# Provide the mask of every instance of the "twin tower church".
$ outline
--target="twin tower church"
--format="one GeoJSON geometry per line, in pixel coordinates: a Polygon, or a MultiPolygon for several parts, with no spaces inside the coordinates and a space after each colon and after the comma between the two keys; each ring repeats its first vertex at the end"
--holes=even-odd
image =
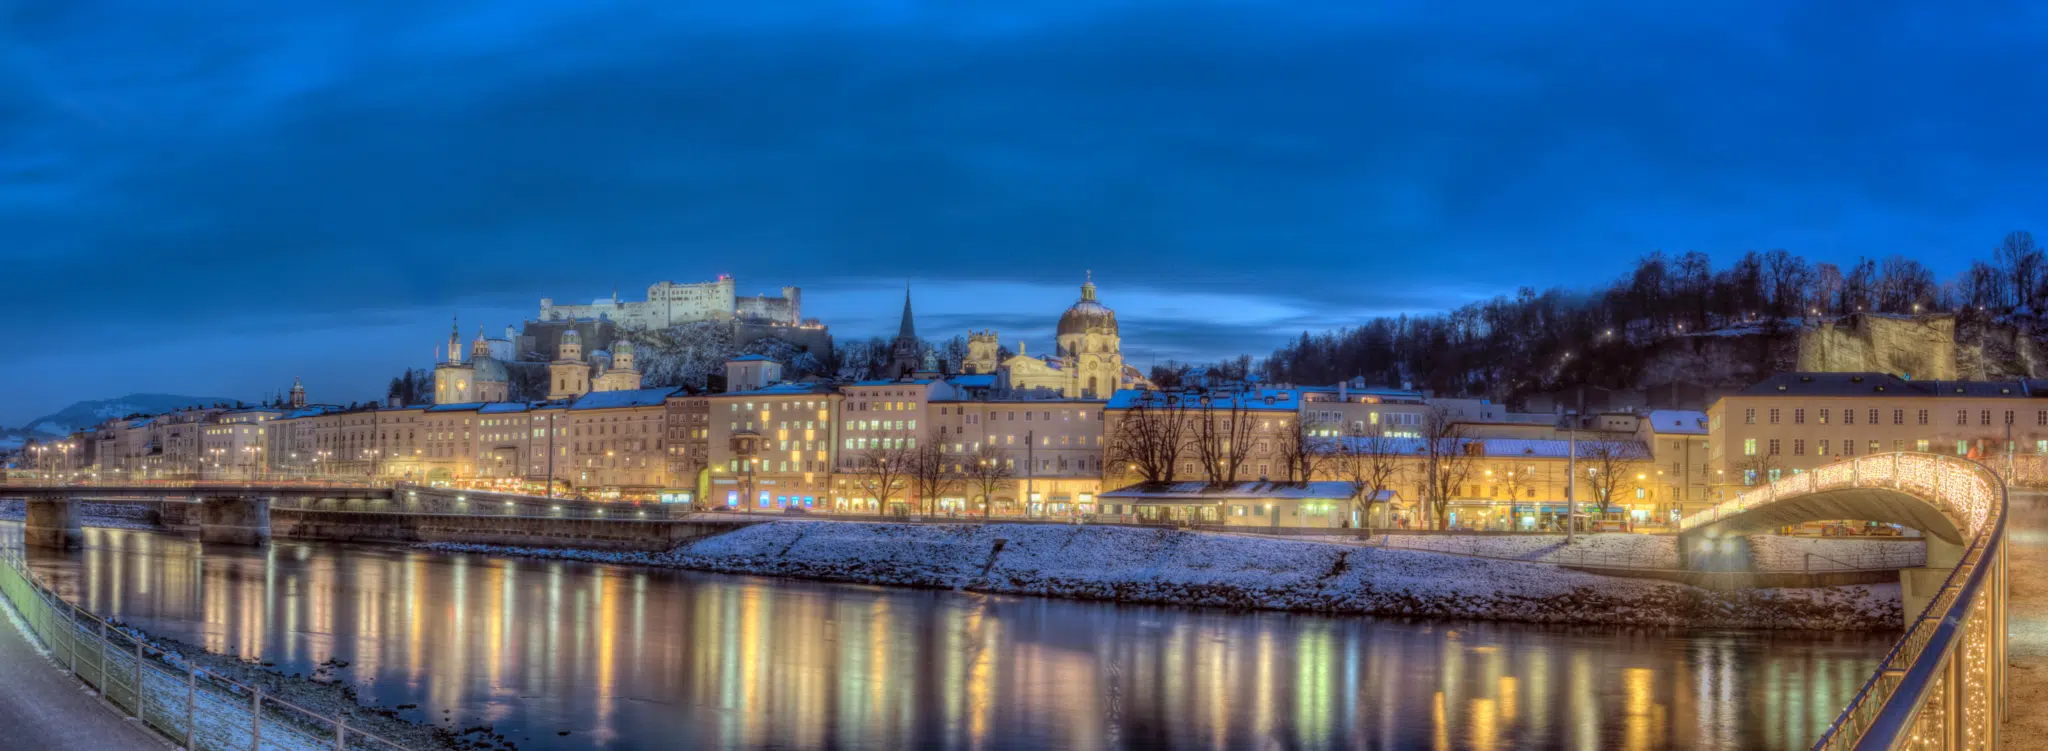
{"type": "MultiPolygon", "coordinates": [[[[1091,276],[1080,288],[1080,297],[1058,319],[1054,352],[1033,356],[1021,340],[1015,353],[1004,357],[995,330],[971,331],[961,375],[987,377],[985,386],[1000,392],[1077,399],[1106,399],[1119,389],[1150,387],[1140,372],[1124,363],[1116,312],[1100,302],[1091,276]]],[[[643,386],[634,345],[623,336],[614,340],[609,349],[585,353],[582,335],[573,326],[561,329],[554,359],[546,364],[548,399],[564,399],[592,392],[635,390],[643,386]]],[[[501,339],[487,339],[480,329],[465,362],[458,329],[451,328],[445,358],[439,356],[434,375],[435,401],[440,404],[509,401],[511,396],[512,333],[501,339]]],[[[941,375],[916,333],[907,289],[901,321],[886,370],[877,376],[892,379],[941,375]]]]}
{"type": "MultiPolygon", "coordinates": [[[[599,350],[585,357],[580,333],[574,328],[565,328],[560,334],[556,358],[547,364],[548,400],[569,398],[596,391],[622,391],[642,388],[642,376],[637,368],[635,346],[625,338],[616,339],[609,351],[599,350]]],[[[487,340],[480,330],[471,344],[469,361],[463,361],[458,331],[451,327],[446,360],[437,364],[434,375],[436,404],[449,404],[509,401],[511,392],[510,373],[506,364],[511,353],[498,351],[497,344],[507,340],[487,340]]]]}

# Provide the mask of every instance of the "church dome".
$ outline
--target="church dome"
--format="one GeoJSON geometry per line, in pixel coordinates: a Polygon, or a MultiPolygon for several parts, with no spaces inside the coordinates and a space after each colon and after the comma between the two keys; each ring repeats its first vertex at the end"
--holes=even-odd
{"type": "Polygon", "coordinates": [[[1104,334],[1114,336],[1119,333],[1114,311],[1096,300],[1096,290],[1091,279],[1083,285],[1081,298],[1062,315],[1058,323],[1057,334],[1061,336],[1072,334],[1104,334]]]}
{"type": "Polygon", "coordinates": [[[480,357],[473,358],[474,378],[475,382],[509,382],[509,375],[507,369],[503,363],[495,358],[487,355],[480,357]]]}

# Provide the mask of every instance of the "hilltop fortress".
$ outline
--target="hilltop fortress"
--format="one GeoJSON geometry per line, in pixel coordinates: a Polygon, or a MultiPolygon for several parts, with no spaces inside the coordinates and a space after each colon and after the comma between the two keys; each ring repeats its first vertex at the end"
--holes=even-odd
{"type": "Polygon", "coordinates": [[[586,305],[556,305],[552,298],[542,298],[537,320],[542,322],[584,319],[607,319],[628,329],[651,330],[700,321],[734,321],[791,326],[802,325],[800,288],[784,285],[779,296],[737,297],[735,280],[729,275],[722,275],[713,281],[687,284],[663,281],[650,285],[645,301],[623,302],[615,291],[610,298],[599,298],[586,305]]]}

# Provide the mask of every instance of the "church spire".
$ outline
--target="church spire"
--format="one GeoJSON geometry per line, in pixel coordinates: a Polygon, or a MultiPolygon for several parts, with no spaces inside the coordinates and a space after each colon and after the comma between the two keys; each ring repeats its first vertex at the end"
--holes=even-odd
{"type": "Polygon", "coordinates": [[[916,334],[914,328],[910,287],[906,281],[905,300],[898,334],[898,338],[916,339],[916,334]]]}
{"type": "Polygon", "coordinates": [[[1096,289],[1092,282],[1092,270],[1088,270],[1085,277],[1084,284],[1081,289],[1082,293],[1081,301],[1094,301],[1096,298],[1096,289]]]}
{"type": "Polygon", "coordinates": [[[899,331],[893,343],[889,368],[885,377],[896,378],[907,376],[919,369],[922,364],[922,345],[915,332],[913,318],[909,285],[906,281],[905,301],[899,331]]]}
{"type": "Polygon", "coordinates": [[[461,354],[459,334],[459,316],[451,316],[451,329],[448,343],[447,354],[450,363],[461,363],[461,354]]]}

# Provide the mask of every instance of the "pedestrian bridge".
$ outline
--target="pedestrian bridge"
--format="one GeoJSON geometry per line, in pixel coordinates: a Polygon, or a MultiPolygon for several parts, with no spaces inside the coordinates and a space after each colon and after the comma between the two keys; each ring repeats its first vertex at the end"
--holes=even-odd
{"type": "Polygon", "coordinates": [[[1809,521],[1866,520],[1898,524],[1919,530],[1928,541],[1928,567],[1901,571],[1907,618],[1906,633],[1814,747],[1818,749],[1973,749],[1998,747],[2001,722],[2005,716],[2006,626],[2005,484],[1997,474],[1972,460],[1922,453],[1889,453],[1846,460],[1777,480],[1680,521],[1680,558],[1715,544],[1715,540],[1809,521]]]}

